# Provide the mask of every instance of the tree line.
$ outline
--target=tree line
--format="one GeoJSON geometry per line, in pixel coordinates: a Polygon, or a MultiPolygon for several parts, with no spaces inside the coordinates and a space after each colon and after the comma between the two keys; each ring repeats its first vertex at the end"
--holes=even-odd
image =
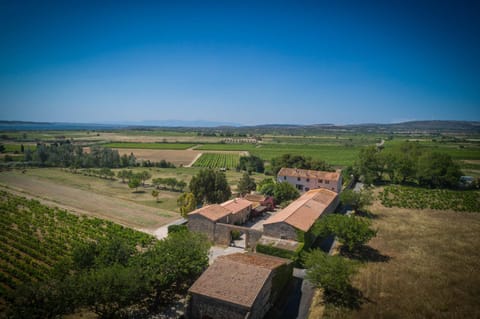
{"type": "Polygon", "coordinates": [[[393,183],[414,183],[423,186],[435,188],[453,188],[458,186],[459,180],[462,173],[458,164],[454,162],[450,155],[429,150],[421,147],[418,143],[412,142],[405,142],[400,145],[385,149],[379,149],[373,146],[361,149],[353,171],[358,175],[362,177],[365,182],[370,184],[382,181],[389,181],[393,183]]]}
{"type": "Polygon", "coordinates": [[[82,146],[72,144],[68,139],[65,142],[48,144],[38,143],[35,150],[27,149],[24,150],[24,160],[27,164],[34,165],[59,167],[82,168],[116,168],[141,166],[146,167],[175,168],[174,164],[164,160],[158,162],[144,161],[138,161],[133,153],[129,155],[125,154],[120,156],[118,151],[109,148],[97,146],[91,146],[89,152],[85,152],[82,146]]]}

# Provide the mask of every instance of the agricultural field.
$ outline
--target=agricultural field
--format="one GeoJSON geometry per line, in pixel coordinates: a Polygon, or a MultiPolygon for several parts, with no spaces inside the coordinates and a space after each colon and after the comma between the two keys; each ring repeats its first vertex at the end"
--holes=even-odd
{"type": "Polygon", "coordinates": [[[56,263],[70,256],[73,247],[79,243],[92,240],[106,239],[118,236],[140,247],[146,247],[156,239],[150,235],[130,229],[102,219],[74,215],[64,210],[48,207],[35,200],[29,200],[23,197],[16,196],[0,190],[0,300],[7,301],[11,298],[13,291],[21,284],[48,278],[56,263]]]}
{"type": "Polygon", "coordinates": [[[185,150],[194,146],[196,144],[180,143],[142,143],[122,142],[115,143],[111,143],[103,144],[102,147],[115,148],[140,149],[150,149],[171,150],[185,150]]]}
{"type": "MultiPolygon", "coordinates": [[[[480,214],[450,211],[425,209],[385,208],[377,201],[371,208],[373,227],[378,229],[377,237],[371,240],[361,259],[361,266],[359,272],[353,279],[353,285],[360,293],[359,297],[347,307],[343,307],[326,304],[323,318],[478,318],[480,311],[478,300],[480,283],[480,276],[476,275],[480,258],[480,243],[477,238],[480,231],[480,214]]],[[[321,303],[313,306],[323,308],[321,303]]]]}
{"type": "Polygon", "coordinates": [[[203,153],[195,162],[193,165],[194,167],[211,168],[224,168],[233,169],[237,167],[239,163],[239,154],[217,153],[203,153]]]}
{"type": "Polygon", "coordinates": [[[50,206],[57,206],[70,211],[102,218],[130,227],[147,231],[151,231],[179,217],[179,214],[175,212],[178,193],[163,191],[159,197],[160,203],[157,203],[150,193],[153,186],[142,187],[136,192],[132,191],[127,185],[117,180],[103,179],[96,177],[73,174],[60,169],[52,169],[42,168],[40,169],[29,169],[23,172],[19,170],[5,171],[0,173],[0,184],[3,188],[28,197],[35,198],[50,206]]]}
{"type": "Polygon", "coordinates": [[[393,186],[387,186],[378,194],[383,206],[390,207],[395,207],[421,209],[452,210],[462,212],[480,212],[480,192],[475,190],[458,190],[436,189],[430,189],[392,185],[393,186]]]}
{"type": "Polygon", "coordinates": [[[132,149],[120,148],[115,150],[119,151],[120,156],[126,154],[127,156],[133,153],[138,160],[148,160],[152,162],[159,162],[163,160],[170,162],[177,166],[185,166],[190,164],[200,153],[200,152],[193,150],[172,150],[150,149],[132,149]]]}

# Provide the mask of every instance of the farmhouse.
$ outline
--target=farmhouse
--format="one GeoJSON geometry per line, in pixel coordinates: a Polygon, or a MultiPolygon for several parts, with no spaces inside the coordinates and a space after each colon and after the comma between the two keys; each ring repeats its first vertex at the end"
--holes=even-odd
{"type": "Polygon", "coordinates": [[[341,193],[342,182],[341,171],[331,172],[310,170],[291,168],[281,168],[277,176],[277,182],[288,182],[299,190],[307,192],[313,189],[323,188],[331,190],[337,193],[341,193]]]}
{"type": "Polygon", "coordinates": [[[215,229],[217,223],[228,224],[233,224],[237,225],[242,224],[247,220],[253,205],[250,201],[240,198],[236,198],[220,204],[213,204],[202,207],[188,214],[188,226],[191,231],[203,233],[207,236],[209,240],[215,241],[215,229]]]}
{"type": "Polygon", "coordinates": [[[275,215],[266,220],[263,226],[264,235],[276,238],[299,241],[304,239],[299,238],[300,234],[309,232],[315,221],[323,215],[333,212],[337,206],[339,201],[337,192],[321,188],[309,191],[275,215]]]}
{"type": "Polygon", "coordinates": [[[202,318],[217,318],[246,319],[263,318],[274,303],[280,293],[292,276],[293,265],[290,260],[254,253],[238,253],[219,257],[214,262],[189,289],[190,301],[187,309],[186,316],[191,319],[202,318]]]}

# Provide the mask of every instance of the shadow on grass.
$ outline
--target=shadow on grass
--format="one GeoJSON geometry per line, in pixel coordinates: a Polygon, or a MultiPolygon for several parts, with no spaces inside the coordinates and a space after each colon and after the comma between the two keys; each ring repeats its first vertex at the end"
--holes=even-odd
{"type": "Polygon", "coordinates": [[[355,216],[364,217],[364,218],[373,219],[378,219],[380,218],[378,214],[375,214],[371,212],[367,211],[362,211],[358,210],[355,212],[355,216]]]}
{"type": "Polygon", "coordinates": [[[386,255],[381,254],[378,250],[369,246],[364,245],[350,252],[345,248],[347,247],[342,247],[339,253],[343,256],[353,260],[357,260],[363,262],[386,262],[390,261],[391,257],[386,255]]]}
{"type": "Polygon", "coordinates": [[[324,303],[329,304],[339,307],[347,308],[353,310],[357,310],[366,302],[370,302],[370,300],[364,297],[362,292],[353,286],[349,285],[349,287],[343,292],[337,292],[333,291],[325,290],[324,295],[324,303]]]}
{"type": "Polygon", "coordinates": [[[146,193],[145,190],[136,190],[131,193],[137,194],[141,194],[146,193]]]}

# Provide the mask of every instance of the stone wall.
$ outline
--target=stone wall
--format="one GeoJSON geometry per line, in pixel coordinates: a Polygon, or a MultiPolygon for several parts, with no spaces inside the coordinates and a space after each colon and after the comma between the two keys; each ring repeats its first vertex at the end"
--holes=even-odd
{"type": "Polygon", "coordinates": [[[294,240],[298,240],[297,236],[297,232],[295,228],[285,222],[277,222],[279,223],[267,224],[263,224],[264,234],[267,236],[284,239],[294,240]]]}
{"type": "Polygon", "coordinates": [[[206,296],[195,294],[191,294],[191,298],[188,305],[186,315],[188,319],[218,318],[245,319],[249,312],[249,308],[229,303],[225,301],[210,298],[206,296]]]}
{"type": "Polygon", "coordinates": [[[214,239],[215,223],[199,214],[194,214],[189,216],[188,225],[189,230],[195,232],[201,233],[206,235],[209,240],[214,241],[214,239]]]}
{"type": "Polygon", "coordinates": [[[244,233],[246,236],[246,248],[253,248],[256,246],[256,242],[259,240],[263,233],[260,231],[245,227],[220,223],[216,223],[214,231],[214,243],[224,245],[229,245],[231,241],[231,230],[237,230],[244,233]]]}
{"type": "Polygon", "coordinates": [[[250,206],[240,211],[236,212],[233,215],[232,213],[231,219],[229,222],[230,224],[234,224],[239,225],[243,224],[247,221],[249,213],[250,213],[251,209],[252,206],[250,204],[250,206]]]}

